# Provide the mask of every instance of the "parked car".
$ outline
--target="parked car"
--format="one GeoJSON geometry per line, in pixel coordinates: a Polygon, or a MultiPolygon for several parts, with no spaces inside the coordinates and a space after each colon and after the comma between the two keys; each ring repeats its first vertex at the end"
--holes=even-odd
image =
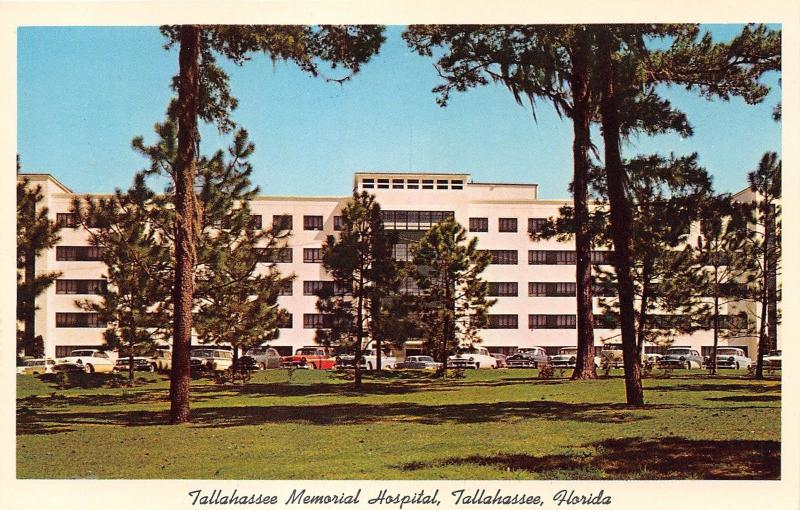
{"type": "Polygon", "coordinates": [[[782,350],[771,350],[763,359],[765,367],[773,370],[782,368],[782,350]]]}
{"type": "Polygon", "coordinates": [[[172,364],[171,349],[157,349],[155,353],[148,359],[149,362],[153,368],[153,371],[170,371],[172,364]]]}
{"type": "MultiPolygon", "coordinates": [[[[560,349],[558,354],[549,357],[549,363],[555,368],[575,368],[577,359],[577,347],[565,347],[560,349]]],[[[594,362],[596,368],[600,366],[600,356],[594,356],[594,362]]]]}
{"type": "Polygon", "coordinates": [[[663,355],[656,353],[647,353],[642,355],[642,362],[649,364],[652,366],[656,366],[660,364],[663,355]]]}
{"type": "Polygon", "coordinates": [[[39,375],[49,373],[53,373],[53,368],[57,362],[51,358],[36,358],[34,359],[28,359],[24,361],[22,365],[17,367],[17,375],[39,375]]]}
{"type": "Polygon", "coordinates": [[[661,359],[660,362],[660,366],[666,368],[684,368],[688,369],[697,368],[702,368],[704,359],[697,350],[688,348],[678,347],[676,348],[669,348],[661,359]]]}
{"type": "Polygon", "coordinates": [[[268,346],[260,346],[249,349],[245,354],[245,356],[251,356],[260,369],[276,368],[280,368],[281,364],[281,357],[277,350],[268,346]]]}
{"type": "MultiPolygon", "coordinates": [[[[369,348],[363,350],[361,363],[361,367],[367,370],[372,370],[377,368],[377,350],[369,348]]],[[[335,357],[336,368],[355,368],[355,354],[341,354],[335,357]]],[[[381,361],[381,369],[393,369],[397,363],[397,359],[386,350],[382,350],[381,361]]]]}
{"type": "Polygon", "coordinates": [[[79,368],[87,373],[105,373],[112,372],[115,365],[108,353],[98,349],[82,349],[72,351],[69,356],[63,358],[59,358],[53,368],[54,371],[75,371],[79,368]]]}
{"type": "Polygon", "coordinates": [[[525,347],[523,348],[518,348],[513,355],[507,357],[506,361],[508,368],[537,368],[548,363],[548,357],[544,348],[540,347],[525,347]]]}
{"type": "Polygon", "coordinates": [[[460,352],[454,355],[448,357],[448,367],[455,368],[470,368],[474,369],[487,368],[497,368],[497,360],[489,352],[485,347],[475,347],[471,349],[464,349],[460,352]]]}
{"type": "Polygon", "coordinates": [[[508,367],[506,362],[507,356],[503,354],[499,353],[491,353],[491,356],[495,358],[496,360],[496,364],[497,368],[504,368],[508,367]]]}
{"type": "Polygon", "coordinates": [[[201,371],[222,371],[231,367],[233,361],[233,357],[231,351],[223,349],[203,348],[192,348],[190,361],[192,370],[201,371]]]}
{"type": "Polygon", "coordinates": [[[409,356],[402,362],[396,364],[396,369],[416,369],[437,370],[442,367],[442,362],[436,362],[431,356],[419,355],[414,356],[409,356]]]}
{"type": "MultiPolygon", "coordinates": [[[[752,365],[753,361],[745,355],[743,349],[730,347],[717,347],[717,368],[742,369],[747,369],[752,365]]],[[[709,365],[713,362],[710,358],[706,364],[709,365]]]]}
{"type": "Polygon", "coordinates": [[[624,367],[623,353],[621,344],[605,344],[600,352],[599,359],[600,366],[612,368],[620,368],[624,367]]]}
{"type": "Polygon", "coordinates": [[[249,372],[261,369],[261,364],[252,356],[248,355],[244,355],[238,358],[238,372],[249,372]]]}
{"type": "MultiPolygon", "coordinates": [[[[149,358],[136,356],[133,360],[134,362],[134,371],[146,371],[151,372],[155,371],[154,365],[150,362],[149,358]]],[[[114,370],[120,372],[129,370],[129,364],[130,360],[128,356],[121,356],[115,361],[114,370]]]]}
{"type": "Polygon", "coordinates": [[[333,349],[329,347],[319,346],[306,346],[298,349],[294,355],[281,357],[281,368],[287,368],[292,367],[296,368],[317,369],[327,370],[334,368],[336,361],[333,354],[333,349]]]}

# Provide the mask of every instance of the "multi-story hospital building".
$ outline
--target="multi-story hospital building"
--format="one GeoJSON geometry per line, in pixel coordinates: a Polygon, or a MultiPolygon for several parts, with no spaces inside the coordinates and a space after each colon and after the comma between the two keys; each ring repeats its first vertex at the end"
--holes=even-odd
{"type": "MultiPolygon", "coordinates": [[[[439,220],[451,215],[479,239],[479,249],[491,251],[492,263],[483,274],[497,303],[491,308],[488,328],[481,332],[482,344],[491,351],[507,353],[520,346],[543,346],[552,354],[562,347],[576,345],[575,257],[573,243],[554,240],[532,241],[529,234],[544,219],[558,215],[558,209],[572,200],[539,200],[537,184],[473,182],[468,174],[440,173],[369,173],[355,173],[354,188],[374,193],[383,210],[386,228],[400,231],[402,243],[395,246],[395,257],[410,257],[409,245],[439,220]]],[[[75,193],[49,174],[27,174],[34,185],[40,184],[51,219],[62,226],[58,246],[41,254],[37,261],[36,272],[60,271],[62,276],[38,299],[34,333],[43,336],[46,356],[63,356],[76,347],[102,346],[104,325],[75,305],[76,299],[88,299],[102,287],[105,267],[85,231],[75,227],[69,212],[75,193]]],[[[272,345],[285,353],[305,345],[314,345],[315,329],[323,319],[316,309],[316,292],[329,277],[321,265],[321,248],[327,235],[334,233],[339,226],[340,212],[351,196],[259,196],[251,204],[252,211],[266,226],[281,218],[292,226],[288,247],[280,253],[277,266],[282,273],[296,275],[291,290],[287,287],[278,301],[292,316],[272,345]]],[[[712,331],[701,331],[675,338],[674,346],[691,346],[707,354],[712,344],[712,331]]],[[[746,314],[752,322],[756,320],[750,303],[725,304],[722,313],[731,317],[746,314]]],[[[752,337],[722,338],[721,345],[741,346],[754,358],[757,340],[752,337]]],[[[619,330],[595,328],[595,346],[619,342],[619,330]]],[[[598,250],[591,253],[594,264],[609,263],[608,251],[598,250]]],[[[737,197],[749,201],[749,191],[743,191],[737,197]]],[[[601,313],[597,303],[603,296],[595,297],[595,313],[601,313]]]]}

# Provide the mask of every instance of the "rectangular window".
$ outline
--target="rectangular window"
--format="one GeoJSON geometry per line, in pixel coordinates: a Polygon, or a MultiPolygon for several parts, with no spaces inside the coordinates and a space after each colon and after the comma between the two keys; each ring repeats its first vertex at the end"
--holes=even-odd
{"type": "Polygon", "coordinates": [[[403,243],[393,245],[392,252],[392,256],[394,260],[401,261],[409,262],[413,260],[413,256],[410,244],[401,244],[403,243]]]}
{"type": "Polygon", "coordinates": [[[303,329],[313,329],[326,328],[330,327],[330,317],[328,314],[315,313],[303,314],[303,329]]]}
{"type": "Polygon", "coordinates": [[[401,281],[399,290],[401,294],[408,295],[422,295],[425,293],[419,287],[415,279],[414,278],[406,277],[401,281]]]}
{"type": "Polygon", "coordinates": [[[328,288],[332,293],[334,281],[303,281],[303,296],[317,296],[322,290],[328,288]]]}
{"type": "Polygon", "coordinates": [[[102,279],[92,280],[94,279],[56,279],[56,294],[76,294],[99,295],[105,290],[107,284],[106,280],[102,279]]]}
{"type": "Polygon", "coordinates": [[[381,215],[384,225],[387,230],[429,230],[433,225],[446,219],[454,217],[454,211],[430,211],[382,210],[381,215]]]}
{"type": "Polygon", "coordinates": [[[528,295],[532,297],[574,297],[576,294],[576,284],[573,282],[529,282],[528,291],[528,295]]]}
{"type": "Polygon", "coordinates": [[[463,180],[452,180],[450,181],[451,189],[455,190],[459,190],[463,189],[463,180]]]}
{"type": "Polygon", "coordinates": [[[518,282],[489,282],[488,287],[488,295],[495,297],[514,297],[518,296],[518,282]]]}
{"type": "Polygon", "coordinates": [[[334,216],[333,219],[333,225],[334,231],[341,231],[343,228],[343,220],[342,216],[334,216]]]}
{"type": "Polygon", "coordinates": [[[404,189],[404,180],[402,179],[392,179],[392,189],[404,189]]]}
{"type": "Polygon", "coordinates": [[[107,324],[100,321],[99,314],[95,313],[69,312],[56,312],[56,328],[103,328],[107,327],[107,324]]]}
{"type": "Polygon", "coordinates": [[[491,255],[491,259],[490,264],[501,265],[513,265],[518,264],[518,252],[515,250],[483,250],[491,255]]]}
{"type": "Polygon", "coordinates": [[[279,292],[279,296],[293,296],[293,280],[283,280],[279,292]]]}
{"type": "Polygon", "coordinates": [[[378,184],[377,183],[377,188],[382,189],[388,189],[389,187],[389,179],[383,178],[381,178],[377,180],[378,184]]]}
{"type": "Polygon", "coordinates": [[[419,189],[419,180],[417,179],[408,179],[407,182],[407,189],[419,189]]]}
{"type": "Polygon", "coordinates": [[[322,248],[303,248],[303,263],[321,263],[323,255],[322,248]]]}
{"type": "Polygon", "coordinates": [[[304,230],[323,230],[323,217],[314,215],[304,215],[304,230]]]}
{"type": "Polygon", "coordinates": [[[518,316],[515,314],[488,314],[488,322],[487,329],[518,329],[518,316]]]}
{"type": "Polygon", "coordinates": [[[541,232],[543,227],[548,223],[548,218],[528,218],[528,233],[534,234],[541,232]]]}
{"type": "Polygon", "coordinates": [[[517,223],[517,218],[499,218],[498,224],[498,228],[499,232],[517,232],[518,228],[517,223]]]}
{"type": "Polygon", "coordinates": [[[611,265],[613,264],[612,257],[614,251],[600,250],[592,250],[590,254],[590,260],[592,264],[611,265]]]}
{"type": "Polygon", "coordinates": [[[293,230],[293,220],[291,215],[273,215],[273,229],[278,231],[289,230],[293,230]]]}
{"type": "Polygon", "coordinates": [[[437,189],[448,189],[448,187],[449,181],[445,179],[440,179],[438,180],[437,181],[437,189]]]}
{"type": "Polygon", "coordinates": [[[56,246],[56,260],[61,261],[102,261],[102,250],[100,247],[88,246],[56,246]]]}
{"type": "Polygon", "coordinates": [[[56,226],[63,228],[76,228],[78,224],[77,218],[74,213],[56,213],[56,226]]]}
{"type": "Polygon", "coordinates": [[[576,261],[575,251],[559,250],[528,250],[528,263],[531,265],[574,265],[576,261]]]}
{"type": "Polygon", "coordinates": [[[576,328],[576,315],[572,314],[532,314],[528,316],[529,324],[529,329],[572,329],[576,328]]]}
{"type": "Polygon", "coordinates": [[[611,313],[607,314],[593,314],[593,324],[595,328],[602,329],[617,329],[619,326],[619,322],[617,314],[611,313]]]}
{"type": "Polygon", "coordinates": [[[593,296],[600,297],[614,297],[617,295],[617,291],[616,282],[594,282],[592,290],[593,296]]]}
{"type": "Polygon", "coordinates": [[[283,313],[279,315],[277,327],[281,329],[291,329],[293,326],[293,313],[283,313]]]}
{"type": "Polygon", "coordinates": [[[259,262],[266,263],[291,263],[293,258],[292,255],[292,248],[288,247],[284,247],[280,248],[265,248],[259,249],[259,262]]]}
{"type": "Polygon", "coordinates": [[[422,189],[428,189],[430,190],[434,188],[432,179],[423,179],[422,182],[422,189]]]}
{"type": "Polygon", "coordinates": [[[469,232],[488,232],[488,218],[469,218],[469,232]]]}

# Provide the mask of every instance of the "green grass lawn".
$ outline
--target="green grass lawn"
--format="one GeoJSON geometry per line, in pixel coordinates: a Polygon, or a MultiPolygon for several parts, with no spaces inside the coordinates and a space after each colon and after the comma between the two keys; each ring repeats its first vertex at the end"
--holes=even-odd
{"type": "Polygon", "coordinates": [[[295,371],[291,383],[285,370],[258,371],[248,385],[219,385],[201,378],[192,385],[192,424],[168,426],[168,378],[147,374],[147,382],[132,388],[76,388],[63,390],[31,376],[17,376],[17,478],[329,479],[775,479],[780,477],[780,444],[781,380],[755,381],[738,372],[711,378],[701,371],[675,371],[671,377],[645,379],[646,408],[630,410],[624,403],[624,382],[618,373],[595,381],[539,380],[535,370],[469,370],[463,379],[434,380],[426,373],[408,372],[366,376],[363,391],[355,392],[351,383],[335,372],[295,371]]]}

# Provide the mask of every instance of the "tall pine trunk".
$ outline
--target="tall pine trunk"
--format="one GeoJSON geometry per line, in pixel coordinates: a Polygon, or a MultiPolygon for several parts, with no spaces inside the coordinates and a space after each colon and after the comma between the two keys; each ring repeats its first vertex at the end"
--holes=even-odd
{"type": "Polygon", "coordinates": [[[764,197],[765,202],[761,211],[764,229],[762,272],[763,271],[761,286],[761,321],[759,331],[759,338],[756,369],[755,377],[758,379],[763,379],[763,360],[767,352],[769,342],[767,326],[769,322],[770,268],[770,248],[772,241],[772,234],[770,226],[771,219],[769,197],[764,197]]]}
{"type": "Polygon", "coordinates": [[[196,261],[195,240],[195,222],[196,208],[194,186],[196,167],[197,118],[199,99],[199,66],[200,30],[197,26],[187,25],[180,28],[179,78],[178,83],[178,149],[175,178],[175,249],[176,267],[173,294],[174,313],[173,352],[170,391],[170,421],[174,424],[189,422],[190,358],[194,280],[193,274],[196,261]]]}
{"type": "Polygon", "coordinates": [[[357,339],[355,347],[354,358],[355,362],[354,365],[355,375],[354,382],[355,388],[361,388],[362,384],[362,380],[361,367],[363,354],[362,345],[364,333],[363,324],[363,294],[364,290],[363,265],[359,267],[359,277],[358,288],[359,294],[357,300],[357,339]]]}
{"type": "Polygon", "coordinates": [[[712,375],[717,375],[718,367],[717,353],[719,336],[719,279],[718,275],[719,271],[719,267],[715,265],[714,268],[714,293],[713,336],[713,342],[711,366],[712,367],[711,371],[712,375]]]}
{"type": "Polygon", "coordinates": [[[641,380],[641,368],[637,353],[636,333],[634,318],[634,286],[631,274],[632,260],[631,245],[632,210],[626,194],[626,178],[620,154],[620,124],[614,82],[614,69],[611,40],[611,34],[608,27],[601,27],[599,31],[599,52],[601,81],[602,87],[601,102],[602,131],[604,143],[604,154],[614,250],[615,268],[617,274],[620,311],[620,322],[623,351],[627,404],[635,406],[644,406],[644,398],[641,380]]]}
{"type": "Polygon", "coordinates": [[[590,101],[588,59],[588,48],[585,34],[581,33],[576,38],[573,56],[573,68],[570,82],[573,98],[572,118],[574,135],[573,146],[573,189],[576,249],[576,290],[577,312],[577,357],[572,379],[595,379],[593,318],[591,253],[592,237],[589,227],[588,190],[590,131],[590,101]]]}

